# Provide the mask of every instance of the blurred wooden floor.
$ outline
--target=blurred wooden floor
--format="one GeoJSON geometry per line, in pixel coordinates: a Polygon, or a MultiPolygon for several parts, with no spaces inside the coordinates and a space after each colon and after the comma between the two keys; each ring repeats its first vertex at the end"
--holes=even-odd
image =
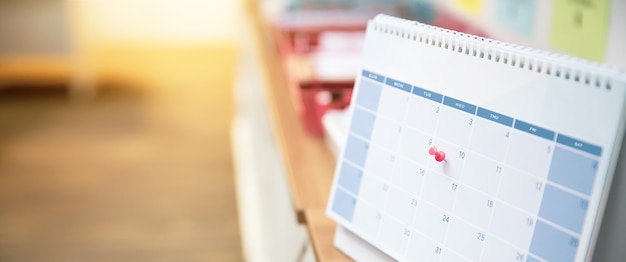
{"type": "Polygon", "coordinates": [[[98,58],[103,71],[116,76],[117,81],[106,81],[101,95],[91,102],[82,104],[71,103],[62,91],[7,92],[0,89],[0,261],[242,261],[228,129],[232,113],[232,84],[236,55],[236,51],[228,46],[202,49],[137,49],[107,51],[98,58]]]}

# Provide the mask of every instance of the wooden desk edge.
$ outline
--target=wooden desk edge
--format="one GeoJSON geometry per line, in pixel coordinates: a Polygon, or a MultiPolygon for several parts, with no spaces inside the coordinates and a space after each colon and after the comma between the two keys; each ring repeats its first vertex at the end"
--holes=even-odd
{"type": "Polygon", "coordinates": [[[325,209],[309,209],[305,211],[307,223],[307,229],[309,233],[309,237],[313,247],[316,258],[319,261],[350,261],[352,260],[334,246],[334,239],[336,227],[336,223],[325,215],[325,209]]]}

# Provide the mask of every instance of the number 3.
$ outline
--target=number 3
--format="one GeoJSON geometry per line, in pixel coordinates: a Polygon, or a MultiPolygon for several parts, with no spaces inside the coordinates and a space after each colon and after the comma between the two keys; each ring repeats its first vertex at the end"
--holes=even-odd
{"type": "Polygon", "coordinates": [[[473,118],[470,118],[469,121],[469,122],[470,127],[473,123],[473,118]]]}

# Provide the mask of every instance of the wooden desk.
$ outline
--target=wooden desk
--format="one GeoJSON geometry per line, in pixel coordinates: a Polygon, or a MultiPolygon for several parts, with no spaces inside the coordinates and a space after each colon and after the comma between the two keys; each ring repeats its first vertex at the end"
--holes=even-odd
{"type": "Polygon", "coordinates": [[[325,209],[331,187],[335,165],[335,160],[323,139],[309,136],[305,131],[301,121],[299,113],[292,100],[294,96],[290,93],[290,88],[283,73],[276,46],[268,29],[266,21],[260,12],[256,2],[247,0],[247,17],[252,20],[252,25],[255,32],[264,72],[267,90],[266,90],[273,131],[277,140],[285,170],[294,208],[298,222],[306,225],[317,260],[322,261],[350,261],[346,256],[333,246],[333,241],[336,223],[325,216],[325,209]]]}

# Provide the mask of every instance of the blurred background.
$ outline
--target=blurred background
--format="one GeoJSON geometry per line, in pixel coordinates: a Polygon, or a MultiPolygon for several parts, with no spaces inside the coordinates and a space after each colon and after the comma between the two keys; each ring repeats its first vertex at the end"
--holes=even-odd
{"type": "Polygon", "coordinates": [[[276,135],[271,116],[272,98],[267,98],[268,73],[279,72],[291,100],[288,106],[276,107],[295,111],[301,120],[294,122],[312,140],[326,140],[331,152],[342,144],[344,109],[349,103],[367,20],[382,12],[463,32],[572,55],[624,68],[626,64],[626,1],[616,0],[579,1],[499,0],[229,0],[1,0],[0,5],[0,261],[314,261],[305,227],[296,222],[276,135]],[[268,57],[275,70],[266,70],[268,57]]]}
{"type": "Polygon", "coordinates": [[[0,2],[0,261],[242,261],[229,139],[229,126],[233,110],[232,85],[237,54],[236,37],[242,10],[240,1],[158,0],[5,0],[0,2]]]}

